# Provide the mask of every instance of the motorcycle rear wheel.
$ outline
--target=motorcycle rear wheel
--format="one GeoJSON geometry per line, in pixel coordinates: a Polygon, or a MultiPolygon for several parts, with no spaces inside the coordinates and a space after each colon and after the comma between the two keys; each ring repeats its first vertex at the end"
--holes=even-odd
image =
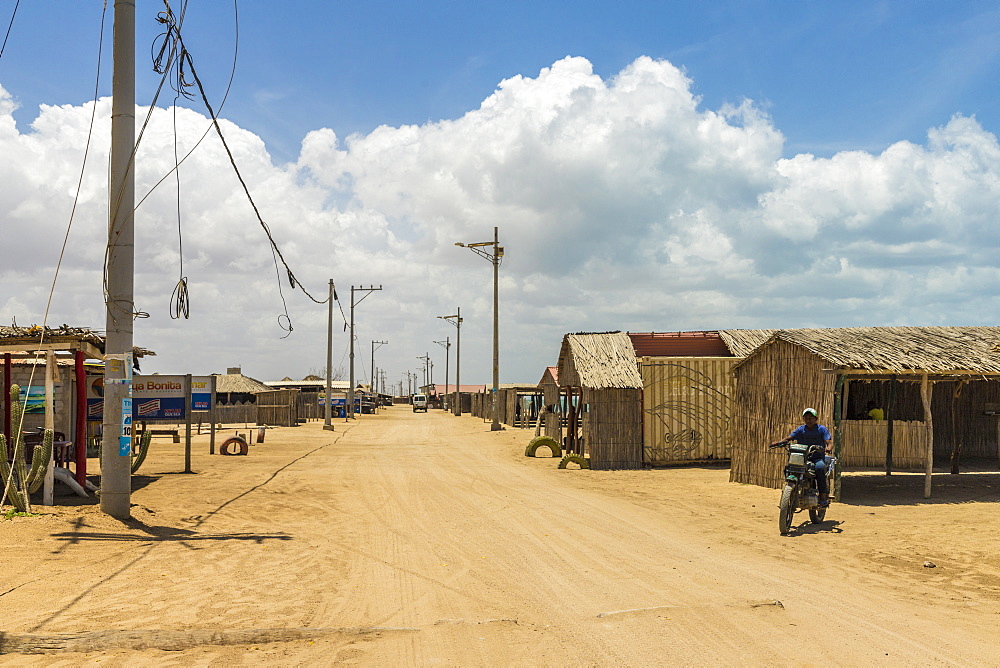
{"type": "Polygon", "coordinates": [[[809,508],[810,519],[813,524],[823,523],[827,509],[826,507],[820,507],[818,508],[809,508]]]}
{"type": "Polygon", "coordinates": [[[797,504],[797,486],[788,482],[783,490],[779,506],[779,530],[781,535],[787,535],[790,531],[797,504]]]}

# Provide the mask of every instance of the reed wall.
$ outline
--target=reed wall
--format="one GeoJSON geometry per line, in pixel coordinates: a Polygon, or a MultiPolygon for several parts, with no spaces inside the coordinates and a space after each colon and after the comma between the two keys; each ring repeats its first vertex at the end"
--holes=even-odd
{"type": "Polygon", "coordinates": [[[595,390],[584,387],[583,400],[587,407],[583,417],[582,432],[585,446],[590,456],[590,466],[592,470],[641,469],[643,465],[642,442],[642,391],[638,389],[611,389],[595,390]]]}

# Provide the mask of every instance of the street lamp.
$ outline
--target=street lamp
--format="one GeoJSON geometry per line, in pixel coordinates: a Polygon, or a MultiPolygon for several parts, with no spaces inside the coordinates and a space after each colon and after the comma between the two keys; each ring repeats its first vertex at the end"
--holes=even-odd
{"type": "Polygon", "coordinates": [[[370,392],[375,395],[374,401],[374,405],[372,409],[373,413],[376,411],[379,406],[380,399],[378,396],[377,383],[377,379],[375,367],[375,351],[383,345],[390,343],[387,341],[378,341],[372,340],[371,361],[371,381],[370,392]]]}
{"type": "Polygon", "coordinates": [[[445,385],[446,385],[443,403],[442,404],[442,409],[447,409],[446,402],[447,404],[449,393],[449,365],[450,349],[451,345],[449,336],[443,341],[435,341],[433,342],[445,348],[446,352],[446,358],[445,385]]]}
{"type": "Polygon", "coordinates": [[[497,431],[502,429],[498,417],[499,362],[498,309],[498,269],[504,254],[504,249],[498,243],[498,227],[494,227],[494,240],[490,241],[467,244],[459,242],[454,245],[467,248],[492,262],[494,278],[493,285],[493,370],[492,422],[491,431],[497,431]],[[487,251],[487,247],[493,247],[487,251]]]}
{"type": "Polygon", "coordinates": [[[458,308],[456,314],[447,316],[438,316],[439,319],[443,319],[457,327],[456,340],[456,401],[453,410],[454,415],[459,416],[462,414],[461,400],[460,369],[460,338],[461,324],[463,320],[460,315],[460,308],[458,308]]]}

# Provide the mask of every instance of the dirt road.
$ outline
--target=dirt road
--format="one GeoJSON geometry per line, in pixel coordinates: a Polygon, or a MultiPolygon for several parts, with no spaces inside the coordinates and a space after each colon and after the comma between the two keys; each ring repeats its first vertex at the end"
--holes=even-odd
{"type": "Polygon", "coordinates": [[[245,457],[208,457],[206,436],[196,440],[195,475],[183,475],[181,446],[157,442],[135,485],[133,521],[123,524],[101,515],[95,505],[43,508],[41,516],[0,522],[0,661],[21,665],[210,665],[255,664],[462,665],[987,665],[1000,663],[995,627],[1000,620],[1000,475],[942,476],[933,504],[920,500],[921,479],[911,476],[850,478],[845,489],[855,500],[832,507],[828,522],[782,539],[776,524],[777,491],[730,484],[725,469],[600,472],[556,469],[556,460],[523,458],[529,430],[491,431],[478,419],[396,407],[323,432],[320,423],[273,431],[245,457]]]}

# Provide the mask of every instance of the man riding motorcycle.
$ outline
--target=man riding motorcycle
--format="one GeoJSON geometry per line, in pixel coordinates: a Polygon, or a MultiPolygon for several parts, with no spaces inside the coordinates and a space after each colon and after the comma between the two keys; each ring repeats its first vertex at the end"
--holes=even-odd
{"type": "Polygon", "coordinates": [[[772,444],[773,446],[784,445],[791,441],[808,446],[819,446],[823,448],[810,455],[810,461],[814,463],[820,506],[825,507],[829,505],[829,487],[826,472],[829,456],[833,450],[832,438],[827,428],[819,424],[817,411],[812,408],[805,408],[802,413],[804,424],[799,426],[787,437],[772,444]]]}

